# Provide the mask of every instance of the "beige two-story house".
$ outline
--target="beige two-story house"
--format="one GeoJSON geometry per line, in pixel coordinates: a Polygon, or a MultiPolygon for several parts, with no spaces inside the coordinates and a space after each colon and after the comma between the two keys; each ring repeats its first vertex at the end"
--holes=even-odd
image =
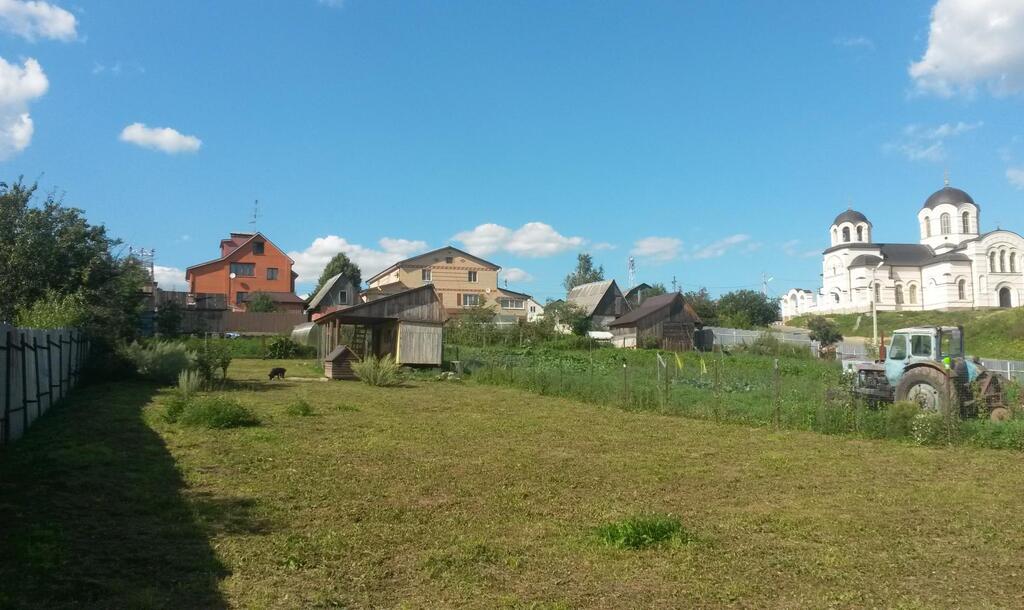
{"type": "Polygon", "coordinates": [[[504,316],[512,315],[526,319],[528,312],[526,302],[530,299],[529,295],[498,287],[498,274],[500,266],[451,246],[441,248],[400,261],[374,275],[367,280],[368,289],[363,293],[366,300],[373,300],[382,296],[432,283],[447,312],[453,314],[478,305],[493,305],[496,314],[504,316]]]}

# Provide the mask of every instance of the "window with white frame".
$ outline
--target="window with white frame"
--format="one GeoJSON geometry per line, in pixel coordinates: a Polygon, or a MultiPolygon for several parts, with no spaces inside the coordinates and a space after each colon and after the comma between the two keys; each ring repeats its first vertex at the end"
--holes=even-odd
{"type": "Polygon", "coordinates": [[[472,283],[476,283],[478,280],[478,272],[473,270],[467,272],[467,278],[468,282],[472,283]]]}
{"type": "Polygon", "coordinates": [[[462,305],[465,307],[474,307],[480,305],[480,295],[476,294],[462,294],[462,305]]]}
{"type": "Polygon", "coordinates": [[[520,310],[525,308],[525,303],[523,299],[509,298],[501,298],[500,301],[501,307],[504,309],[509,309],[520,310]]]}
{"type": "Polygon", "coordinates": [[[940,229],[942,235],[947,235],[951,233],[951,221],[949,213],[943,213],[940,217],[940,229]]]}
{"type": "Polygon", "coordinates": [[[429,269],[422,269],[421,272],[421,280],[425,282],[429,282],[432,281],[431,274],[431,270],[429,269]]]}
{"type": "Polygon", "coordinates": [[[962,232],[966,234],[966,233],[970,233],[970,220],[969,213],[965,211],[962,214],[962,232]]]}

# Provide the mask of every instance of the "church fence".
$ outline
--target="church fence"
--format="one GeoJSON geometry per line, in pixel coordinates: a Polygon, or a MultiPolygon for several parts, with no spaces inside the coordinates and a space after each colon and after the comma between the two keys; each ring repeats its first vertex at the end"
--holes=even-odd
{"type": "Polygon", "coordinates": [[[66,395],[77,383],[89,349],[88,343],[80,331],[64,329],[47,330],[16,328],[0,324],[0,446],[18,440],[35,420],[66,395]]]}
{"type": "Polygon", "coordinates": [[[1017,361],[990,359],[981,359],[983,365],[987,368],[1008,378],[1024,384],[1024,361],[1017,361]]]}

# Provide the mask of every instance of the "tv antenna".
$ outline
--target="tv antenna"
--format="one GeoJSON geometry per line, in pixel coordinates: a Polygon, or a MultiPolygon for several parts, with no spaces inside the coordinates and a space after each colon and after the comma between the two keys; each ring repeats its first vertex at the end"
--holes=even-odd
{"type": "Polygon", "coordinates": [[[255,232],[257,225],[258,219],[260,215],[259,210],[259,202],[257,198],[254,202],[254,205],[251,219],[249,223],[252,227],[253,231],[255,232]]]}

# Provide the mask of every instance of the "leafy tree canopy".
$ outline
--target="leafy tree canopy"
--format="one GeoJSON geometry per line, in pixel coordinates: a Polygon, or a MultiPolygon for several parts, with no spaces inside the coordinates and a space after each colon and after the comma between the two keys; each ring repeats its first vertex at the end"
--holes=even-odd
{"type": "Polygon", "coordinates": [[[807,325],[810,330],[810,338],[818,342],[823,346],[830,346],[843,340],[843,336],[839,330],[838,325],[833,321],[821,316],[814,316],[808,320],[807,325]]]}
{"type": "Polygon", "coordinates": [[[780,312],[779,303],[760,292],[752,290],[737,290],[723,295],[718,299],[717,306],[720,323],[738,328],[765,327],[778,320],[780,312]]]}
{"type": "Polygon", "coordinates": [[[703,287],[695,291],[690,291],[683,294],[684,300],[691,306],[706,325],[713,325],[717,323],[718,317],[718,307],[716,301],[710,295],[706,288],[703,287]]]}
{"type": "Polygon", "coordinates": [[[603,266],[594,267],[592,255],[585,253],[580,253],[578,256],[577,265],[574,271],[567,275],[563,283],[566,290],[569,291],[573,288],[580,285],[605,280],[603,266]]]}
{"type": "Polygon", "coordinates": [[[20,321],[43,325],[55,324],[57,310],[64,306],[74,307],[67,315],[77,316],[83,309],[85,313],[80,326],[95,339],[104,338],[112,340],[128,338],[137,333],[139,316],[144,298],[142,289],[149,276],[134,258],[116,256],[119,241],[108,236],[103,226],[89,224],[80,209],[65,206],[51,194],[34,206],[37,186],[24,184],[20,179],[12,184],[0,183],[0,321],[20,321]]]}
{"type": "Polygon", "coordinates": [[[257,313],[268,313],[278,311],[278,307],[269,295],[263,292],[256,292],[249,296],[248,304],[246,308],[248,312],[257,313]]]}
{"type": "Polygon", "coordinates": [[[316,294],[328,280],[336,275],[341,274],[350,279],[358,291],[362,283],[361,276],[361,271],[358,265],[351,261],[345,253],[339,251],[328,263],[321,274],[318,282],[311,294],[316,294]]]}
{"type": "Polygon", "coordinates": [[[591,328],[591,321],[582,308],[573,303],[558,301],[560,302],[550,303],[546,306],[543,321],[544,323],[553,325],[563,325],[569,328],[574,335],[585,336],[591,328]]]}

